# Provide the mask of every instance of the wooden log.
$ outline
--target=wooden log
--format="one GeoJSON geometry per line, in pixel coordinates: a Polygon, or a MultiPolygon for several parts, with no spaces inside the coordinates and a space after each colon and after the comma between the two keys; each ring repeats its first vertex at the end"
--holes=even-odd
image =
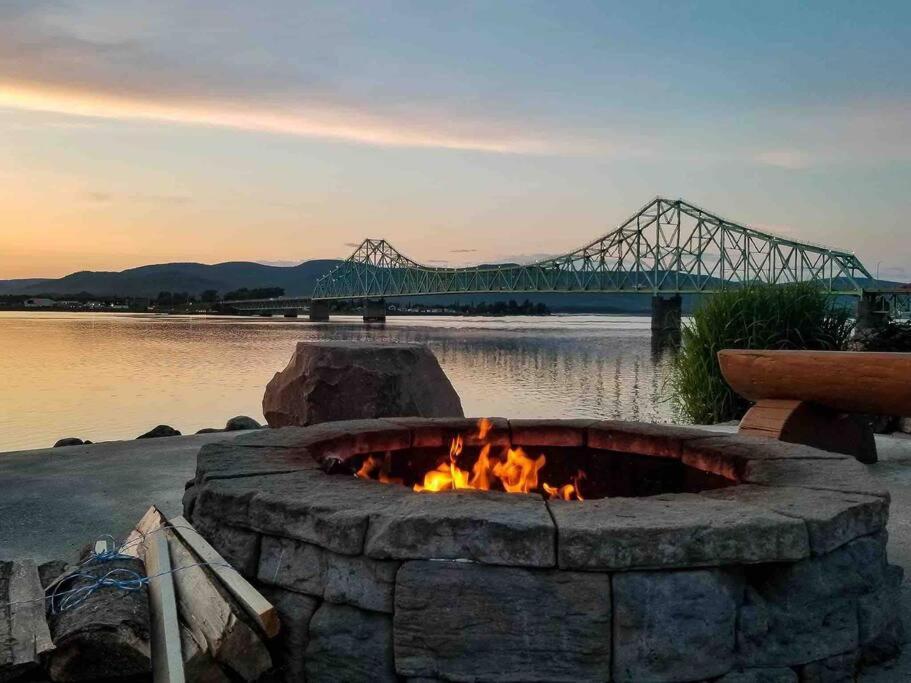
{"type": "Polygon", "coordinates": [[[211,571],[216,574],[226,588],[258,625],[266,636],[271,638],[277,635],[281,627],[276,610],[268,600],[227,563],[221,555],[182,517],[175,517],[172,521],[176,533],[193,551],[201,560],[209,564],[211,571]]]}
{"type": "Polygon", "coordinates": [[[180,633],[174,584],[171,572],[172,568],[167,540],[162,534],[156,534],[149,537],[144,544],[146,548],[146,565],[149,577],[153,681],[157,683],[185,683],[180,633]]]}
{"type": "Polygon", "coordinates": [[[31,669],[37,668],[41,657],[53,650],[54,646],[45,616],[45,595],[41,583],[37,566],[31,559],[13,562],[0,562],[0,605],[9,605],[0,609],[0,681],[7,681],[25,674],[31,669]]]}
{"type": "Polygon", "coordinates": [[[135,540],[146,538],[146,544],[136,543],[128,551],[142,555],[152,538],[161,537],[167,540],[174,569],[173,575],[180,623],[184,666],[188,680],[214,682],[225,680],[256,680],[272,667],[271,656],[256,627],[241,607],[207,567],[197,566],[202,560],[196,556],[177,534],[175,529],[156,508],[152,506],[141,519],[131,537],[135,540]]]}
{"type": "MultiPolygon", "coordinates": [[[[46,665],[50,678],[55,681],[113,680],[128,680],[145,677],[151,672],[150,631],[148,590],[145,585],[133,592],[109,586],[98,588],[77,607],[51,614],[48,619],[56,649],[48,655],[46,665]]],[[[100,577],[113,570],[126,570],[145,577],[144,565],[137,559],[129,558],[84,565],[80,572],[100,577]]],[[[90,584],[90,580],[70,574],[58,583],[57,590],[59,596],[65,591],[90,584]]]]}
{"type": "Polygon", "coordinates": [[[911,415],[911,353],[897,353],[817,351],[723,350],[717,354],[724,378],[735,392],[750,400],[776,399],[810,401],[838,412],[892,415],[911,415]]]}

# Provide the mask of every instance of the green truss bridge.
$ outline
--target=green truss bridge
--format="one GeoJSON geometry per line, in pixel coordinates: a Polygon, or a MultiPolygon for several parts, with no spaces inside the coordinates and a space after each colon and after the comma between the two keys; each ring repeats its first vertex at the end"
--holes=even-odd
{"type": "Polygon", "coordinates": [[[525,265],[505,264],[460,268],[430,267],[411,260],[382,239],[367,239],[346,260],[318,280],[308,306],[311,319],[327,319],[331,300],[365,301],[365,319],[381,319],[385,314],[384,300],[391,297],[483,293],[586,293],[599,294],[634,293],[653,296],[653,330],[679,327],[681,294],[710,294],[752,283],[779,284],[813,280],[833,294],[861,297],[863,313],[885,313],[907,305],[911,291],[866,289],[875,280],[853,253],[778,236],[729,221],[681,199],[673,200],[657,197],[610,233],[570,253],[525,265]]]}

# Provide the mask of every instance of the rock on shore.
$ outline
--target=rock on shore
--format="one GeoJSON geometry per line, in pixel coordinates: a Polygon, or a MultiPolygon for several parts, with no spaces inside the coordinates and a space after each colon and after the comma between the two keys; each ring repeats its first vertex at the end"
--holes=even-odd
{"type": "Polygon", "coordinates": [[[267,386],[263,400],[263,412],[270,427],[303,426],[334,420],[402,416],[433,417],[460,417],[464,414],[458,395],[433,354],[427,346],[419,344],[386,344],[347,342],[300,342],[287,367],[274,376],[267,386]]]}

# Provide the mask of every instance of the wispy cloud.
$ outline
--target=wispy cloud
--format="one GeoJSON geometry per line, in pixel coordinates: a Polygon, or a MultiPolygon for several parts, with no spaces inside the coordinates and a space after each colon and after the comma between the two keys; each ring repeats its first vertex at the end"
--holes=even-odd
{"type": "Polygon", "coordinates": [[[805,169],[811,166],[813,161],[810,155],[800,150],[790,149],[773,149],[758,153],[754,156],[755,161],[761,164],[791,170],[800,170],[805,169]]]}
{"type": "Polygon", "coordinates": [[[474,253],[478,251],[477,249],[473,248],[462,248],[460,249],[451,249],[450,252],[455,254],[462,253],[474,253]]]}

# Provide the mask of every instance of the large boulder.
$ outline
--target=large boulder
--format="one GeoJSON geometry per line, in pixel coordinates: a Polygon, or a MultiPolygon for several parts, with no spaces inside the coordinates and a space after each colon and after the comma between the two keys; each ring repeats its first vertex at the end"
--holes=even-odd
{"type": "Polygon", "coordinates": [[[229,419],[226,424],[224,431],[254,430],[263,427],[255,420],[247,416],[237,416],[229,419]]]}
{"type": "Polygon", "coordinates": [[[176,436],[180,436],[181,432],[167,425],[158,425],[151,430],[137,437],[137,439],[158,438],[176,436]]]}
{"type": "Polygon", "coordinates": [[[463,411],[458,395],[429,348],[419,344],[382,344],[351,342],[299,342],[287,368],[274,376],[267,386],[263,399],[263,412],[270,427],[305,426],[323,422],[350,419],[412,416],[421,417],[462,417],[463,411]]]}

